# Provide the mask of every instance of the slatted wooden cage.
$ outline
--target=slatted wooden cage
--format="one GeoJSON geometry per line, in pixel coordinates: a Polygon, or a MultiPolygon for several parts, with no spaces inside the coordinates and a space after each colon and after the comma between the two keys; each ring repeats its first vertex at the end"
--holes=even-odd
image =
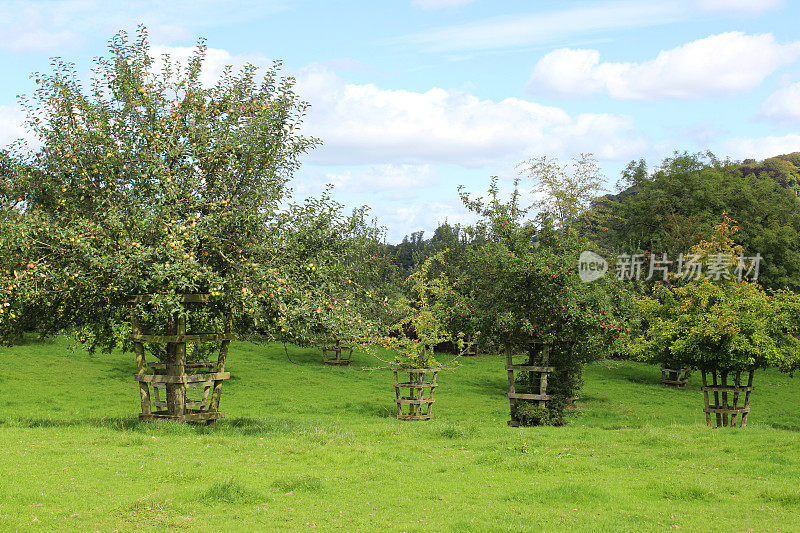
{"type": "Polygon", "coordinates": [[[528,353],[524,354],[526,360],[520,364],[515,364],[513,350],[506,349],[506,368],[508,380],[508,392],[505,396],[509,399],[511,419],[507,422],[509,426],[516,427],[522,425],[520,421],[516,416],[516,409],[519,400],[536,402],[540,408],[545,408],[550,397],[547,393],[547,383],[549,374],[555,371],[555,367],[549,366],[549,359],[550,345],[539,345],[529,349],[528,353]],[[524,392],[517,392],[515,372],[524,373],[528,376],[526,380],[531,390],[524,392]]]}
{"type": "Polygon", "coordinates": [[[346,366],[351,364],[353,349],[351,343],[337,339],[328,339],[323,342],[321,348],[323,355],[323,363],[334,366],[346,366]]]}
{"type": "Polygon", "coordinates": [[[753,390],[754,369],[745,372],[737,371],[732,372],[714,371],[702,371],[702,389],[704,397],[706,419],[708,427],[713,427],[711,414],[715,415],[716,427],[737,427],[737,416],[740,416],[738,427],[746,427],[748,415],[750,411],[750,397],[753,390]],[[744,372],[747,377],[747,384],[742,386],[741,379],[744,372]],[[732,375],[733,383],[729,385],[728,378],[732,375]],[[710,384],[708,378],[709,373],[712,380],[710,384]]]}
{"type": "Polygon", "coordinates": [[[432,418],[432,407],[435,400],[434,395],[437,383],[438,368],[404,369],[396,367],[393,371],[394,377],[394,386],[396,394],[396,415],[398,419],[407,420],[426,420],[432,418]],[[408,374],[409,378],[408,382],[401,382],[399,375],[408,374]],[[403,389],[408,389],[407,394],[403,389]]]}
{"type": "MultiPolygon", "coordinates": [[[[140,420],[172,420],[184,422],[212,424],[225,415],[219,411],[222,383],[231,376],[225,369],[229,344],[235,337],[231,332],[231,316],[227,315],[223,333],[187,333],[186,315],[182,314],[175,318],[174,334],[160,335],[142,333],[140,321],[134,305],[131,311],[132,334],[129,339],[133,342],[137,365],[136,379],[139,383],[141,406],[140,420]],[[208,343],[216,343],[220,345],[217,361],[186,362],[187,345],[191,343],[208,343]],[[145,344],[164,344],[170,361],[146,361],[145,344]],[[200,393],[199,397],[193,399],[187,396],[187,389],[197,389],[200,393]],[[163,389],[165,398],[159,395],[163,389]]],[[[187,294],[180,297],[181,304],[203,304],[208,302],[208,294],[187,294]]],[[[149,294],[132,298],[131,303],[146,303],[152,298],[149,294]]]]}
{"type": "Polygon", "coordinates": [[[691,373],[691,369],[687,367],[675,367],[675,365],[662,363],[660,368],[661,370],[661,383],[665,385],[679,388],[683,388],[687,385],[691,373]]]}

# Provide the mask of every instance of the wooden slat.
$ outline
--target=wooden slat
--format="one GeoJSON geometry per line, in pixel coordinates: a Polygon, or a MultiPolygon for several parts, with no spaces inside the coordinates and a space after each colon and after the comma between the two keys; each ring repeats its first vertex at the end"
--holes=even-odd
{"type": "Polygon", "coordinates": [[[412,389],[432,388],[436,387],[436,383],[421,383],[423,384],[416,383],[412,383],[397,383],[395,387],[404,387],[412,389]]]}
{"type": "MultiPolygon", "coordinates": [[[[185,383],[186,388],[194,389],[201,388],[212,388],[216,381],[214,379],[210,379],[205,381],[194,381],[185,383]]],[[[161,382],[161,383],[155,382],[157,383],[149,382],[144,382],[145,386],[150,383],[155,391],[158,391],[158,387],[165,387],[166,383],[161,382]]]]}
{"type": "MultiPolygon", "coordinates": [[[[151,400],[149,390],[149,386],[145,383],[139,382],[141,414],[149,414],[151,411],[151,400]]],[[[146,361],[143,344],[139,342],[134,342],[134,348],[137,364],[137,371],[140,375],[146,372],[146,361]]],[[[139,322],[134,309],[132,308],[130,313],[131,317],[132,332],[139,335],[140,329],[139,322]]]]}
{"type": "MultiPolygon", "coordinates": [[[[512,352],[510,348],[506,348],[506,364],[508,387],[510,395],[515,393],[515,384],[514,371],[509,369],[510,366],[513,366],[513,356],[512,352]]],[[[515,398],[507,396],[510,400],[510,416],[513,422],[514,421],[515,407],[516,405],[515,398]]]]}
{"type": "MultiPolygon", "coordinates": [[[[718,380],[718,376],[716,371],[712,371],[712,376],[713,386],[719,386],[718,380]]],[[[714,401],[714,405],[720,405],[720,399],[718,391],[713,391],[714,401]]],[[[716,413],[715,415],[716,419],[716,423],[717,427],[721,427],[722,424],[721,413],[716,413]]]]}
{"type": "Polygon", "coordinates": [[[711,413],[727,414],[734,413],[747,413],[751,411],[749,407],[736,408],[710,407],[703,410],[706,412],[711,413]]]}
{"type": "MultiPolygon", "coordinates": [[[[754,370],[749,370],[748,383],[747,387],[752,389],[753,383],[754,374],[754,370]]],[[[744,407],[749,409],[749,404],[750,400],[751,390],[747,390],[745,394],[744,407]]],[[[741,423],[741,427],[746,426],[747,422],[748,413],[746,411],[742,416],[741,423]]]]}
{"type": "Polygon", "coordinates": [[[506,365],[506,370],[523,371],[534,372],[547,373],[551,373],[555,371],[555,367],[545,366],[516,365],[506,365]]]}
{"type": "Polygon", "coordinates": [[[398,371],[394,369],[393,373],[394,381],[394,386],[396,393],[396,406],[397,410],[396,415],[397,418],[402,419],[403,414],[402,411],[402,406],[399,401],[401,397],[401,393],[400,388],[398,385],[398,371]]]}
{"type": "Polygon", "coordinates": [[[706,414],[707,427],[712,427],[711,419],[710,414],[707,410],[709,407],[709,395],[706,389],[708,385],[707,384],[707,372],[704,370],[702,370],[702,387],[704,398],[704,411],[706,414]]]}
{"type": "MultiPolygon", "coordinates": [[[[734,383],[737,389],[740,387],[740,375],[741,375],[740,371],[735,371],[734,383]]],[[[733,394],[733,400],[732,405],[737,408],[738,405],[738,401],[740,393],[736,390],[733,394]]],[[[731,417],[731,426],[736,426],[736,419],[737,415],[735,412],[731,417]]]]}
{"type": "MultiPolygon", "coordinates": [[[[542,396],[546,396],[547,385],[548,379],[548,372],[540,372],[540,381],[539,394],[542,396]]],[[[542,348],[542,356],[541,360],[544,365],[547,365],[549,362],[549,356],[550,346],[545,344],[542,348]]],[[[546,409],[546,399],[542,398],[538,403],[539,408],[546,409]]],[[[555,370],[553,366],[553,371],[555,370]]]]}
{"type": "Polygon", "coordinates": [[[398,415],[398,419],[403,420],[428,420],[432,418],[432,414],[428,413],[429,414],[422,415],[402,414],[398,415]]]}
{"type": "MultiPolygon", "coordinates": [[[[217,373],[224,372],[230,341],[231,340],[226,339],[221,342],[218,358],[217,367],[217,373]]],[[[215,412],[219,410],[219,406],[221,399],[221,394],[222,380],[216,380],[214,384],[214,389],[211,395],[211,402],[209,410],[215,412]]],[[[231,335],[232,325],[232,315],[229,309],[225,317],[224,334],[227,337],[234,337],[231,335]]]]}
{"type": "Polygon", "coordinates": [[[510,399],[518,399],[541,400],[549,400],[550,396],[546,394],[538,394],[516,393],[507,393],[506,397],[510,399]]]}
{"type": "MultiPolygon", "coordinates": [[[[184,365],[186,369],[198,369],[203,368],[210,369],[217,365],[217,362],[208,361],[210,362],[192,363],[187,363],[184,365]]],[[[146,365],[153,369],[158,370],[165,370],[167,365],[162,362],[153,362],[146,365]]],[[[147,373],[145,372],[139,372],[142,373],[147,373]]]]}
{"type": "Polygon", "coordinates": [[[422,405],[433,403],[436,401],[432,398],[426,399],[417,399],[411,398],[404,397],[394,400],[399,404],[422,405]]]}
{"type": "MultiPolygon", "coordinates": [[[[722,396],[722,403],[717,403],[717,406],[729,406],[728,397],[728,386],[729,388],[727,381],[728,373],[728,371],[721,372],[721,386],[723,387],[722,396]]],[[[728,410],[722,411],[723,427],[729,426],[728,410]]]]}
{"type": "Polygon", "coordinates": [[[721,392],[735,392],[733,393],[752,391],[754,387],[750,386],[741,386],[737,387],[732,385],[728,386],[713,386],[703,387],[702,390],[706,390],[710,392],[716,391],[721,392]]]}
{"type": "Polygon", "coordinates": [[[225,380],[230,378],[230,372],[219,372],[215,373],[210,373],[187,375],[178,376],[166,375],[140,374],[135,374],[136,379],[140,382],[148,383],[183,384],[225,380]]]}
{"type": "Polygon", "coordinates": [[[215,342],[236,340],[236,335],[230,334],[197,334],[175,335],[135,335],[131,334],[128,339],[134,342],[157,343],[180,343],[203,342],[215,342]]]}

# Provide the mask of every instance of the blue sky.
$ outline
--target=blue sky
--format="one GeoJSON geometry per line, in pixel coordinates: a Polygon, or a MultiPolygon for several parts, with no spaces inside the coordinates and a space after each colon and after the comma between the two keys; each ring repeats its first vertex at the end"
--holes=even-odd
{"type": "Polygon", "coordinates": [[[48,69],[50,56],[64,56],[88,74],[92,58],[104,54],[107,41],[118,29],[133,30],[139,22],[147,24],[155,50],[184,54],[203,36],[210,48],[207,74],[211,78],[225,63],[266,65],[278,58],[297,80],[297,90],[312,106],[303,129],[322,140],[323,146],[306,156],[293,184],[297,197],[318,194],[327,183],[335,183],[335,198],[349,206],[368,204],[393,243],[414,230],[431,232],[439,221],[464,222],[471,220],[458,201],[457,185],[476,192],[484,191],[492,174],[509,184],[519,162],[545,154],[565,161],[585,151],[597,155],[611,190],[626,162],[645,157],[652,166],[675,150],[711,151],[734,159],[759,158],[800,150],[800,0],[547,1],[433,0],[352,1],[270,0],[238,2],[188,1],[0,0],[0,146],[25,133],[15,95],[33,92],[29,73],[48,69]]]}

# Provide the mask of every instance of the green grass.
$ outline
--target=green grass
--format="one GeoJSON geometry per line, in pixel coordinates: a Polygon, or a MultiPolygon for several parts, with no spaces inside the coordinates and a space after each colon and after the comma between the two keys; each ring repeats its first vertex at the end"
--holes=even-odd
{"type": "Polygon", "coordinates": [[[222,408],[227,416],[213,428],[139,422],[133,355],[94,355],[70,351],[61,338],[53,344],[35,343],[0,350],[0,530],[115,530],[181,528],[209,531],[289,531],[313,529],[356,531],[533,531],[800,530],[800,392],[791,378],[769,371],[756,374],[750,422],[746,429],[706,429],[697,376],[686,391],[664,388],[657,368],[634,363],[603,362],[588,367],[579,411],[570,415],[568,426],[560,428],[509,428],[503,361],[497,357],[466,358],[457,370],[441,374],[432,422],[402,422],[392,417],[394,395],[388,371],[363,372],[359,367],[376,365],[363,354],[356,354],[354,367],[323,367],[319,352],[290,347],[288,359],[281,345],[234,344],[228,361],[233,378],[224,385],[222,408]]]}

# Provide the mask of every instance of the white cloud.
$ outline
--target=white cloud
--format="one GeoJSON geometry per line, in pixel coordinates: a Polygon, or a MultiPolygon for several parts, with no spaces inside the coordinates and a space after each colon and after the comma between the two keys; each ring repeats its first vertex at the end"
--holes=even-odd
{"type": "Polygon", "coordinates": [[[32,50],[41,51],[57,51],[80,44],[84,39],[93,38],[97,35],[110,35],[123,28],[133,31],[138,23],[146,24],[152,38],[159,40],[185,39],[191,37],[192,30],[210,25],[229,24],[259,18],[288,8],[292,0],[249,0],[230,3],[223,3],[213,0],[145,0],[134,2],[124,2],[93,0],[12,0],[0,3],[0,48],[16,51],[32,50]]]}
{"type": "Polygon", "coordinates": [[[382,204],[377,206],[373,214],[377,216],[378,220],[389,229],[388,234],[388,242],[399,243],[404,236],[416,231],[425,231],[423,238],[429,238],[433,236],[433,232],[440,223],[447,222],[452,225],[456,224],[465,225],[474,224],[477,218],[457,201],[447,202],[422,202],[416,201],[412,203],[404,203],[400,205],[382,204]]]}
{"type": "Polygon", "coordinates": [[[0,148],[6,148],[13,142],[19,139],[23,139],[31,143],[35,143],[35,141],[24,125],[25,113],[23,109],[17,105],[0,105],[0,148]]]}
{"type": "Polygon", "coordinates": [[[543,13],[526,13],[488,18],[480,21],[429,30],[400,37],[397,42],[421,47],[433,52],[450,52],[468,50],[487,50],[529,46],[578,35],[583,37],[594,32],[658,25],[677,20],[683,16],[683,9],[679,3],[674,1],[651,2],[631,1],[625,0],[577,7],[543,13]]]}
{"type": "Polygon", "coordinates": [[[800,81],[787,87],[781,89],[769,96],[762,106],[759,115],[776,121],[796,124],[800,126],[800,81]]]}
{"type": "Polygon", "coordinates": [[[727,140],[723,144],[724,154],[737,159],[755,158],[760,160],[778,155],[800,151],[800,135],[796,134],[790,134],[782,136],[772,136],[760,138],[735,138],[727,140]]]}
{"type": "Polygon", "coordinates": [[[297,77],[299,94],[313,105],[304,123],[304,131],[321,139],[324,144],[309,155],[310,162],[318,164],[368,164],[383,163],[406,164],[451,163],[467,166],[478,166],[508,158],[519,159],[539,154],[571,156],[580,151],[592,152],[602,159],[625,159],[641,151],[644,143],[635,133],[631,117],[611,114],[579,114],[574,116],[559,108],[542,105],[518,98],[508,98],[500,101],[482,100],[466,92],[433,88],[424,92],[381,89],[372,84],[348,84],[326,68],[316,65],[302,70],[297,77]]]}
{"type": "Polygon", "coordinates": [[[468,4],[473,2],[476,0],[413,0],[412,4],[423,8],[424,9],[434,9],[456,7],[468,4]]]}
{"type": "Polygon", "coordinates": [[[745,14],[753,14],[783,7],[785,3],[784,0],[699,0],[697,3],[699,8],[706,11],[730,13],[731,12],[739,12],[745,14]]]}
{"type": "Polygon", "coordinates": [[[697,40],[669,50],[661,51],[655,59],[639,63],[601,62],[598,50],[559,49],[545,55],[536,65],[528,85],[530,92],[574,96],[583,96],[603,92],[612,98],[630,100],[650,100],[662,98],[692,99],[713,95],[729,95],[747,92],[756,87],[768,76],[780,68],[800,59],[800,41],[783,44],[778,43],[772,34],[749,35],[739,32],[728,32],[697,40]]]}
{"type": "MultiPolygon", "coordinates": [[[[207,87],[213,86],[218,81],[226,66],[232,66],[234,73],[249,63],[259,67],[268,67],[272,63],[269,58],[258,55],[231,55],[227,50],[212,48],[207,48],[202,70],[200,76],[201,83],[207,87]]],[[[150,55],[155,58],[154,70],[159,71],[163,65],[163,54],[168,54],[172,63],[176,62],[185,65],[195,52],[195,47],[183,47],[154,45],[150,49],[150,55]]]]}
{"type": "Polygon", "coordinates": [[[325,181],[334,185],[337,191],[348,192],[371,192],[388,191],[431,186],[435,180],[435,173],[431,165],[404,165],[385,164],[371,166],[362,173],[354,173],[349,170],[342,173],[329,173],[324,176],[325,181]]]}

